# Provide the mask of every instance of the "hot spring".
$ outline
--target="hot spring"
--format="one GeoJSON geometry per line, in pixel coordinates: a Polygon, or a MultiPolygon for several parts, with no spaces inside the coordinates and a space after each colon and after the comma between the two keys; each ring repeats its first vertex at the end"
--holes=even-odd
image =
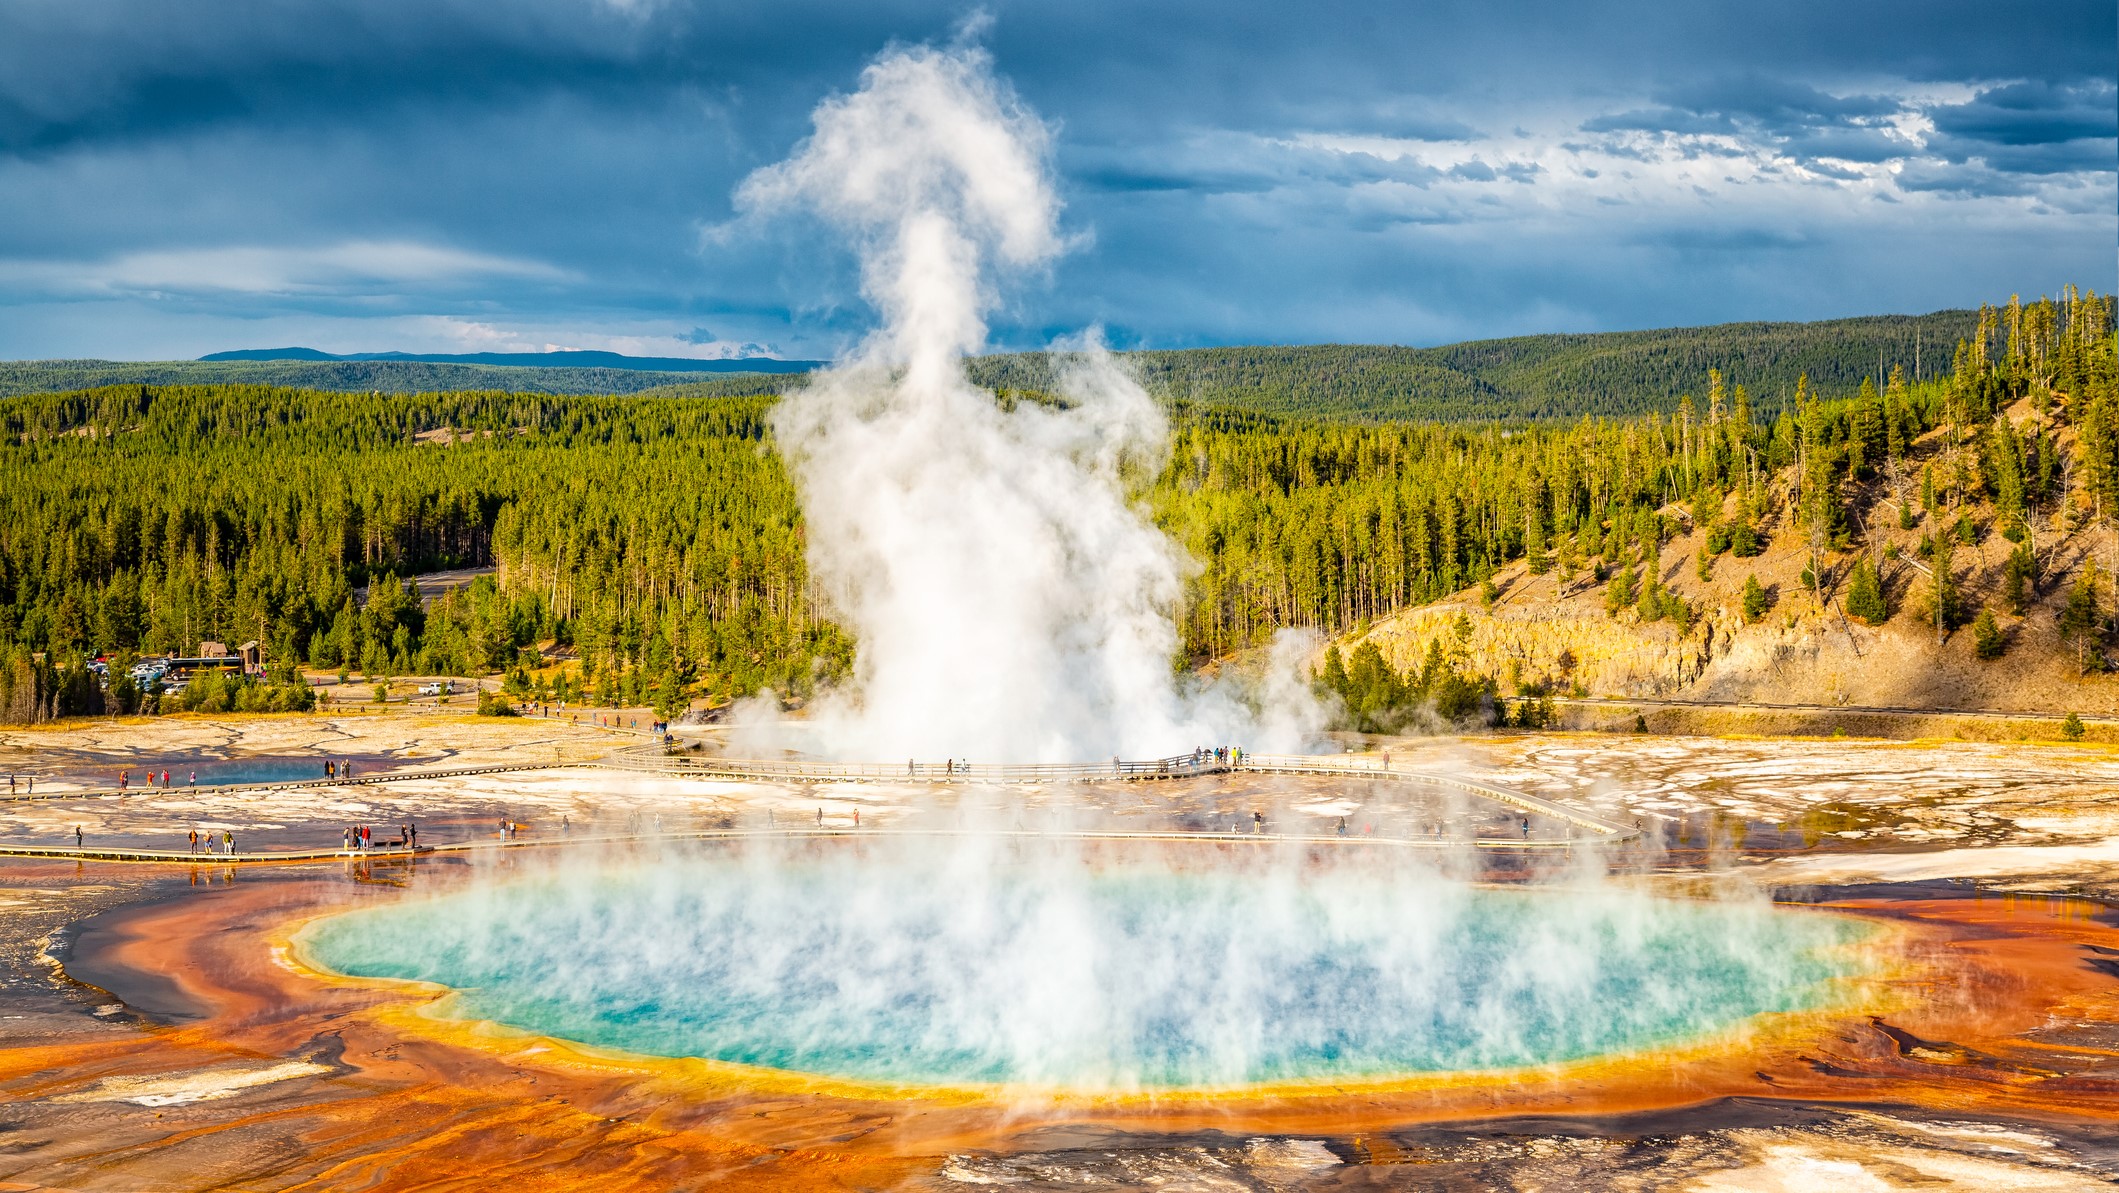
{"type": "Polygon", "coordinates": [[[1674,901],[1611,888],[1493,888],[1453,881],[1404,860],[1313,861],[1091,856],[1061,847],[927,848],[903,841],[562,866],[313,921],[297,942],[312,963],[349,976],[430,981],[459,991],[452,1014],[651,1057],[691,1057],[888,1084],[1032,1086],[1085,1091],[1201,1089],[1535,1066],[1704,1040],[1762,1014],[1823,1005],[1853,969],[1854,923],[1762,904],[1674,901]]]}

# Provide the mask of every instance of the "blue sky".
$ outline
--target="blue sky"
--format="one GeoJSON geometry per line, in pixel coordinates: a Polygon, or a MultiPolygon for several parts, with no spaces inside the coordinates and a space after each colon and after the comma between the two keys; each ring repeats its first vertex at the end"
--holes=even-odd
{"type": "MultiPolygon", "coordinates": [[[[1496,335],[1933,310],[2079,283],[2110,290],[2119,246],[2119,30],[2110,0],[2013,6],[1940,0],[1710,3],[1073,3],[989,3],[983,42],[1025,100],[1052,125],[1070,254],[1011,289],[993,330],[1001,346],[1033,346],[1094,323],[1118,346],[1339,341],[1427,344],[1496,335]]],[[[972,8],[901,1],[741,4],[661,0],[14,0],[0,17],[0,357],[158,359],[255,346],[473,351],[597,348],[653,355],[829,355],[867,326],[845,249],[799,224],[730,228],[732,187],[798,143],[817,100],[853,87],[863,64],[889,43],[948,39],[972,8]]]]}

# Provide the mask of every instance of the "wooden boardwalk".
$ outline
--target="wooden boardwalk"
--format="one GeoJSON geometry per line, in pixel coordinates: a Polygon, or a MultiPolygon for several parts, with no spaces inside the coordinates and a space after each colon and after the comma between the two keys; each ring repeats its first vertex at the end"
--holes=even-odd
{"type": "Polygon", "coordinates": [[[1447,850],[1467,847],[1495,851],[1561,852],[1584,844],[1579,838],[1448,837],[1416,838],[1350,834],[1346,835],[1165,831],[906,829],[831,826],[816,828],[700,830],[638,835],[558,835],[528,839],[457,842],[408,849],[392,845],[361,850],[329,849],[272,850],[230,854],[116,847],[85,847],[0,844],[0,856],[57,860],[220,866],[337,862],[410,861],[432,857],[491,855],[525,849],[658,846],[687,842],[760,842],[823,839],[882,838],[1146,842],[1236,845],[1250,847],[1280,846],[1447,850]]]}
{"type": "Polygon", "coordinates": [[[390,859],[569,845],[612,845],[648,841],[710,841],[860,836],[958,836],[1370,846],[1423,849],[1476,848],[1538,851],[1573,848],[1586,842],[1619,843],[1639,836],[1639,830],[1571,806],[1490,783],[1392,766],[1384,755],[1234,755],[1222,760],[1209,753],[1151,760],[1084,764],[849,763],[734,759],[666,751],[661,747],[632,747],[585,763],[534,763],[380,772],[355,777],[190,787],[55,791],[0,797],[21,800],[97,799],[187,792],[223,793],[366,785],[590,766],[693,778],[756,782],[1005,785],[1166,781],[1232,773],[1297,774],[1404,783],[1458,792],[1565,823],[1586,835],[1556,838],[1413,838],[1200,832],[994,831],[857,828],[720,829],[638,836],[544,836],[528,840],[459,842],[408,849],[393,846],[349,851],[342,848],[275,850],[230,854],[106,846],[0,844],[0,857],[207,865],[390,859]]]}
{"type": "Polygon", "coordinates": [[[1624,840],[1637,834],[1635,827],[1608,820],[1580,809],[1498,785],[1391,765],[1386,754],[1272,755],[1237,753],[1224,762],[1210,753],[1143,761],[1030,765],[908,762],[904,764],[740,759],[666,751],[659,747],[633,747],[599,759],[595,765],[656,773],[671,773],[734,781],[1007,785],[1163,781],[1242,772],[1316,775],[1409,783],[1465,793],[1538,815],[1555,818],[1602,838],[1624,840]]]}
{"type": "Polygon", "coordinates": [[[181,792],[212,794],[293,789],[359,786],[499,773],[562,769],[594,764],[590,762],[544,762],[488,765],[455,768],[379,771],[347,778],[323,777],[311,779],[192,785],[151,786],[48,790],[39,792],[0,793],[0,802],[52,801],[169,795],[181,792]]]}

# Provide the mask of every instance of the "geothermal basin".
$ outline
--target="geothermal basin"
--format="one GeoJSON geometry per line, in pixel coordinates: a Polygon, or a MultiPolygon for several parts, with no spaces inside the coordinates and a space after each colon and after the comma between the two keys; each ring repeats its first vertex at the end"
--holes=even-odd
{"type": "Polygon", "coordinates": [[[1853,921],[1763,902],[1671,900],[1589,881],[1523,890],[1446,878],[1430,858],[1367,848],[1293,850],[912,836],[870,841],[769,843],[637,858],[588,857],[312,921],[294,939],[303,962],[340,975],[431,983],[457,991],[446,1014],[649,1057],[691,1057],[882,1085],[1030,1087],[1081,1093],[1230,1089],[1540,1066],[1703,1041],[1769,1013],[1816,1009],[1838,1001],[1862,965],[1853,946],[1876,933],[1853,921]]]}
{"type": "MultiPolygon", "coordinates": [[[[1393,765],[1504,786],[1642,831],[1620,842],[1513,808],[1387,778],[1246,773],[1082,786],[769,782],[580,765],[464,773],[625,740],[573,726],[351,716],[175,728],[258,752],[446,756],[452,773],[332,787],[68,793],[0,805],[0,848],[48,848],[82,824],[92,847],[168,850],[192,822],[233,825],[248,858],[123,863],[10,857],[0,867],[0,1179],[51,1187],[426,1187],[437,1181],[668,1190],[710,1180],[772,1189],[1213,1186],[1278,1189],[1358,1179],[1346,1165],[1391,1165],[1372,1179],[1607,1188],[1652,1156],[1661,1189],[1711,1188],[1714,1173],[1849,1164],[1896,1188],[1932,1162],[2003,1188],[2097,1187],[2119,1105],[2119,934],[2106,903],[2067,892],[2119,877],[2099,794],[2119,785],[2119,760],[2099,749],[1544,734],[1387,744],[1393,765]],[[294,860],[353,820],[420,823],[422,852],[294,860]],[[1946,778],[1957,799],[1922,798],[1946,778]]],[[[46,757],[131,757],[138,728],[116,725],[18,735],[11,765],[38,771],[46,757]]]]}

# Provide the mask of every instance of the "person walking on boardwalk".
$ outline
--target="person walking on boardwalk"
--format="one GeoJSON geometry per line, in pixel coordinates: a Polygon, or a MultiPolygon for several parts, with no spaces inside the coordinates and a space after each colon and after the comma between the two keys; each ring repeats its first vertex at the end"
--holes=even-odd
{"type": "Polygon", "coordinates": [[[342,828],[342,852],[348,853],[352,853],[352,831],[350,827],[342,828]]]}
{"type": "Polygon", "coordinates": [[[196,854],[199,842],[199,831],[195,828],[189,832],[189,853],[196,854]]]}
{"type": "Polygon", "coordinates": [[[235,851],[235,840],[232,830],[224,830],[223,837],[224,850],[225,854],[232,857],[235,851]]]}
{"type": "Polygon", "coordinates": [[[415,821],[408,821],[407,826],[409,837],[410,846],[415,852],[418,847],[418,833],[417,826],[415,821]]]}

